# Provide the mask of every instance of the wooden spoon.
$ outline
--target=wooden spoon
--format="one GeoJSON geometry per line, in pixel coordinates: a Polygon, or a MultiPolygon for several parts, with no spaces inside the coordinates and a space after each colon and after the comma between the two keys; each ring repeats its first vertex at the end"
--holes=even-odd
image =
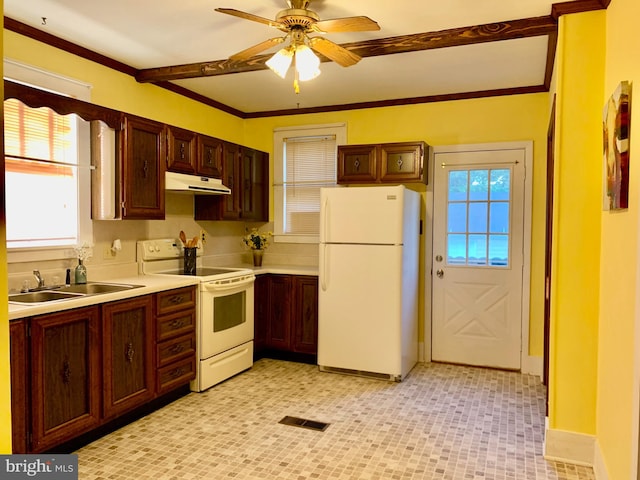
{"type": "Polygon", "coordinates": [[[193,239],[189,241],[189,246],[192,247],[197,247],[198,240],[198,236],[196,234],[193,239]]]}
{"type": "Polygon", "coordinates": [[[185,244],[188,242],[187,241],[185,232],[181,230],[179,234],[179,237],[182,242],[184,246],[189,246],[185,244]]]}

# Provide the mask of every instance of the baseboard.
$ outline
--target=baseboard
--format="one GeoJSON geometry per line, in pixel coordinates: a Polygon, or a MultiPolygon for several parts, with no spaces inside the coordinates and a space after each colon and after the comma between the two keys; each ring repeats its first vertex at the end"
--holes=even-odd
{"type": "Polygon", "coordinates": [[[521,370],[522,374],[535,375],[542,379],[543,375],[543,368],[544,363],[543,361],[543,357],[533,356],[523,356],[522,361],[521,370]]]}
{"type": "Polygon", "coordinates": [[[593,467],[595,478],[597,480],[609,480],[608,470],[607,470],[603,455],[600,449],[599,443],[596,438],[594,448],[594,454],[593,467]]]}
{"type": "Polygon", "coordinates": [[[543,449],[545,459],[586,466],[594,467],[595,449],[596,441],[595,436],[548,428],[548,423],[545,427],[545,437],[543,449]]]}

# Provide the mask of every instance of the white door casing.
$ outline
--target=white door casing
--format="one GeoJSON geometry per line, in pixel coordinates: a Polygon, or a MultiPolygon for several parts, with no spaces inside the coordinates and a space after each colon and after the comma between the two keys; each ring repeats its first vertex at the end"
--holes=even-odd
{"type": "Polygon", "coordinates": [[[439,147],[435,153],[433,249],[432,359],[437,361],[522,370],[528,354],[529,261],[530,257],[530,181],[526,174],[531,158],[531,141],[514,144],[470,145],[450,148],[439,147]]]}

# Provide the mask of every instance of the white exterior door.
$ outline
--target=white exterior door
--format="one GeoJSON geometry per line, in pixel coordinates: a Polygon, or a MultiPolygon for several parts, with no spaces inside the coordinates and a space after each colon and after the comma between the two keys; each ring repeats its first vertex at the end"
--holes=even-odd
{"type": "Polygon", "coordinates": [[[435,154],[433,264],[432,359],[437,361],[512,369],[521,369],[523,262],[524,198],[525,182],[525,148],[501,150],[463,151],[435,154]]]}

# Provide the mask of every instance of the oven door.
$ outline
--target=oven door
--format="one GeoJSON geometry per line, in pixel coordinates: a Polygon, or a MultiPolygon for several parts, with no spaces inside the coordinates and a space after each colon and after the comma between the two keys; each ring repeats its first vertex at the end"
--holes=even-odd
{"type": "Polygon", "coordinates": [[[253,340],[254,330],[254,275],[248,275],[237,279],[228,279],[221,281],[205,281],[200,286],[200,303],[198,324],[199,334],[199,356],[202,360],[253,340]]]}

